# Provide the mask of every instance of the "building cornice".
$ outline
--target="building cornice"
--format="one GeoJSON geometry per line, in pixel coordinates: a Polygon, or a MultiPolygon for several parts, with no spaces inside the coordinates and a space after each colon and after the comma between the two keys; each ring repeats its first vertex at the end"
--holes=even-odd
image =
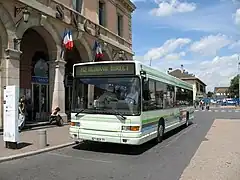
{"type": "Polygon", "coordinates": [[[198,78],[196,77],[182,77],[179,79],[184,80],[196,80],[202,84],[203,85],[207,86],[205,83],[198,78]]]}
{"type": "MultiPolygon", "coordinates": [[[[44,4],[35,0],[27,0],[29,1],[23,0],[16,0],[20,3],[27,6],[36,11],[46,15],[55,20],[59,20],[56,17],[56,10],[52,8],[53,6],[60,5],[64,7],[64,11],[66,11],[70,13],[75,13],[79,19],[81,19],[78,23],[79,28],[78,31],[85,32],[83,28],[83,22],[88,21],[91,27],[89,27],[93,33],[94,35],[97,26],[99,30],[100,28],[101,36],[98,37],[106,42],[123,50],[132,55],[133,55],[132,48],[132,42],[129,41],[124,38],[119,36],[115,33],[108,29],[100,25],[95,23],[78,12],[75,11],[71,8],[63,4],[58,0],[54,0],[50,1],[53,2],[52,6],[47,6],[44,4]],[[114,37],[115,38],[110,38],[110,37],[114,37]]],[[[64,16],[64,20],[61,20],[61,22],[68,26],[70,26],[74,28],[71,23],[71,18],[66,16],[64,16]]]]}
{"type": "Polygon", "coordinates": [[[133,3],[129,0],[116,0],[118,1],[124,5],[124,7],[126,7],[129,12],[130,10],[131,14],[136,8],[135,4],[133,3]]]}

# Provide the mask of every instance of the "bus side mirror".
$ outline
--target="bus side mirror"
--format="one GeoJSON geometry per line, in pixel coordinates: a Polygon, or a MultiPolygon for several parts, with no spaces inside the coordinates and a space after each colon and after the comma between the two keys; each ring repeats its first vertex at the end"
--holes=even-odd
{"type": "Polygon", "coordinates": [[[144,83],[148,82],[148,77],[146,76],[142,76],[142,79],[144,83]]]}

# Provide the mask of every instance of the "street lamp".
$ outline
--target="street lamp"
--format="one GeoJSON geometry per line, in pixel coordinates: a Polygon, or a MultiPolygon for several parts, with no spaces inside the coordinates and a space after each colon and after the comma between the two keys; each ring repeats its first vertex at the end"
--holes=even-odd
{"type": "Polygon", "coordinates": [[[122,59],[124,55],[124,51],[121,50],[119,53],[119,58],[122,59]]]}
{"type": "Polygon", "coordinates": [[[118,58],[122,60],[123,60],[125,56],[126,59],[125,54],[126,53],[122,50],[120,50],[112,49],[113,59],[114,61],[116,57],[118,54],[118,58]]]}
{"type": "Polygon", "coordinates": [[[16,25],[23,19],[25,23],[27,23],[29,19],[30,13],[27,8],[27,6],[23,7],[16,7],[15,5],[14,10],[14,17],[16,18],[18,14],[22,12],[23,16],[21,17],[19,21],[17,21],[16,25]]]}
{"type": "Polygon", "coordinates": [[[13,45],[15,50],[18,50],[18,46],[20,43],[22,39],[20,37],[19,39],[15,38],[13,40],[13,45]]]}

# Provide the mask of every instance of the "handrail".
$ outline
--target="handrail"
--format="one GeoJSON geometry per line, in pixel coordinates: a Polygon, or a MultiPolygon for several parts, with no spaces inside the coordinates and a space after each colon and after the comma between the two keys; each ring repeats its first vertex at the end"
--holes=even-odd
{"type": "MultiPolygon", "coordinates": [[[[104,31],[108,33],[109,33],[109,35],[113,36],[117,39],[114,39],[121,44],[129,48],[130,49],[132,49],[132,43],[129,41],[128,41],[124,38],[120,36],[119,36],[115,33],[104,27],[100,25],[95,23],[77,11],[71,8],[64,4],[63,4],[57,0],[52,0],[53,2],[62,6],[71,12],[73,12],[79,16],[81,20],[80,19],[80,23],[82,23],[86,20],[91,23],[91,24],[95,26],[94,29],[97,29],[95,28],[96,26],[100,27],[100,33],[102,29],[104,31]],[[120,38],[120,42],[119,40],[120,38]],[[121,43],[122,42],[124,43],[121,43]]],[[[103,35],[105,34],[107,33],[103,33],[103,35]]],[[[106,34],[105,36],[107,36],[106,34]]]]}

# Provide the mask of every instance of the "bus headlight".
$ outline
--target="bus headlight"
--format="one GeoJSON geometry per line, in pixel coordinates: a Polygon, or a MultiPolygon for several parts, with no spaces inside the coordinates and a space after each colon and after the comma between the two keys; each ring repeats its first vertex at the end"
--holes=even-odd
{"type": "Polygon", "coordinates": [[[140,126],[122,126],[122,130],[125,131],[139,131],[140,130],[140,126]]]}
{"type": "Polygon", "coordinates": [[[69,125],[74,126],[80,126],[80,122],[71,122],[71,124],[69,125]]]}

